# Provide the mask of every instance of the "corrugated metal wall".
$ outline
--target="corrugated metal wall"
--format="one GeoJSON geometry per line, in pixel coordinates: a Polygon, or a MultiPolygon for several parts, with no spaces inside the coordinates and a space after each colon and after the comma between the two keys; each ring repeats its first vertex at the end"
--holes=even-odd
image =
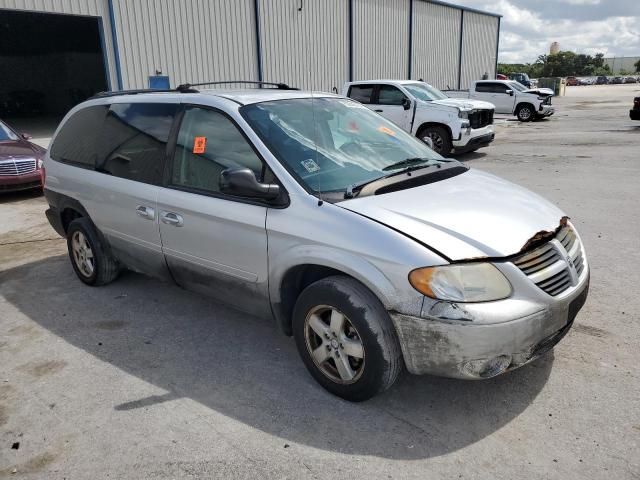
{"type": "Polygon", "coordinates": [[[404,79],[408,76],[409,20],[409,0],[353,0],[353,80],[384,78],[404,79]]]}
{"type": "Polygon", "coordinates": [[[481,79],[484,74],[488,72],[489,78],[495,78],[495,74],[497,46],[496,44],[498,40],[497,36],[499,19],[496,17],[465,11],[463,22],[463,38],[461,83],[460,88],[466,89],[472,81],[481,79]]]}
{"type": "Polygon", "coordinates": [[[414,0],[413,13],[413,33],[412,78],[417,79],[421,78],[438,88],[457,88],[458,79],[460,43],[461,9],[431,3],[421,0],[414,0]]]}
{"type": "MultiPolygon", "coordinates": [[[[240,79],[258,80],[258,65],[254,0],[112,0],[123,84],[123,88],[147,88],[148,77],[158,69],[170,76],[172,85],[188,82],[240,79]]],[[[283,81],[304,88],[328,90],[335,86],[339,89],[349,76],[349,0],[259,0],[263,80],[283,81]]],[[[464,16],[463,26],[461,87],[466,88],[470,81],[481,78],[484,72],[494,77],[499,18],[423,0],[413,0],[412,78],[422,78],[439,87],[457,87],[460,38],[460,15],[464,16]]],[[[411,0],[352,0],[353,79],[390,78],[406,78],[409,71],[409,15],[411,0]]],[[[83,15],[101,17],[112,88],[117,89],[116,60],[112,40],[108,0],[0,0],[0,8],[83,15]]]]}
{"type": "Polygon", "coordinates": [[[124,88],[147,88],[148,78],[157,69],[170,76],[172,85],[220,80],[238,79],[257,80],[257,62],[253,0],[134,0],[113,0],[124,88]]]}
{"type": "Polygon", "coordinates": [[[283,82],[293,86],[329,91],[334,87],[341,91],[342,84],[348,80],[349,63],[348,30],[348,2],[344,0],[313,0],[301,2],[301,0],[259,0],[260,8],[259,12],[263,70],[263,80],[283,82]]]}
{"type": "Polygon", "coordinates": [[[107,0],[0,0],[0,9],[4,8],[18,10],[25,10],[46,13],[71,14],[98,17],[102,17],[103,35],[105,44],[110,82],[113,89],[117,89],[117,83],[114,52],[111,33],[111,24],[109,19],[108,6],[107,0]]]}

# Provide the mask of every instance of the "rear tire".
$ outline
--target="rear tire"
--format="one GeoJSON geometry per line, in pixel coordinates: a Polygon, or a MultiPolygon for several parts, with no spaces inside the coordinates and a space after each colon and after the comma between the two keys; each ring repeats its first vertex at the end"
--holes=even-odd
{"type": "Polygon", "coordinates": [[[67,241],[69,256],[75,272],[82,282],[88,285],[94,286],[105,285],[116,279],[120,271],[119,265],[109,252],[89,219],[83,217],[72,220],[67,230],[67,241]]]}
{"type": "Polygon", "coordinates": [[[385,308],[374,294],[357,280],[344,276],[332,276],[320,280],[310,285],[300,294],[293,311],[293,332],[298,350],[306,367],[317,382],[330,392],[347,400],[357,402],[366,400],[387,389],[395,382],[403,366],[401,350],[393,325],[385,308]]]}
{"type": "Polygon", "coordinates": [[[535,109],[531,104],[525,104],[518,105],[516,112],[516,115],[519,121],[524,122],[532,121],[536,114],[535,109]]]}
{"type": "Polygon", "coordinates": [[[420,132],[418,137],[422,140],[429,137],[433,143],[433,150],[437,153],[443,156],[447,156],[451,153],[453,146],[451,136],[449,132],[446,128],[438,126],[425,126],[420,132]]]}

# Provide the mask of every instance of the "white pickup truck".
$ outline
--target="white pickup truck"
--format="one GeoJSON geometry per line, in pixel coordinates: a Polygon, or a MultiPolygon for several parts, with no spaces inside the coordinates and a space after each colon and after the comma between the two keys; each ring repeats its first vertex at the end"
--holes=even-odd
{"type": "Polygon", "coordinates": [[[495,107],[490,103],[481,101],[453,99],[449,98],[439,90],[424,82],[406,80],[371,80],[345,83],[342,94],[358,101],[427,143],[431,143],[434,150],[445,156],[453,152],[458,153],[473,151],[489,145],[494,140],[493,116],[495,107]]]}
{"type": "Polygon", "coordinates": [[[495,113],[515,115],[520,121],[526,122],[554,115],[554,108],[551,104],[551,98],[554,92],[550,89],[542,88],[528,89],[517,82],[509,80],[483,80],[473,82],[468,90],[453,90],[443,92],[452,98],[468,98],[490,102],[495,105],[495,113]]]}

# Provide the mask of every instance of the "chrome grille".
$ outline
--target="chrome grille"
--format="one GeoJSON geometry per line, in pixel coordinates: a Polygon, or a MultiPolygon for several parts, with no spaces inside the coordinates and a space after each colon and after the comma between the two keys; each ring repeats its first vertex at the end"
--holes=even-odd
{"type": "Polygon", "coordinates": [[[25,174],[30,173],[36,170],[36,159],[12,159],[8,160],[0,161],[0,175],[13,176],[25,174]]]}
{"type": "Polygon", "coordinates": [[[575,232],[569,225],[561,229],[554,239],[532,251],[515,258],[512,262],[541,289],[551,296],[557,296],[571,287],[576,285],[585,268],[583,249],[575,232]]]}

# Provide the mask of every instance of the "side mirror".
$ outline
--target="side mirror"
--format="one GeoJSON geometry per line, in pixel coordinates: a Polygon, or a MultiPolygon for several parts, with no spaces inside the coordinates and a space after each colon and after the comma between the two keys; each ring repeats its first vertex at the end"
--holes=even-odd
{"type": "Polygon", "coordinates": [[[506,90],[506,93],[510,95],[510,96],[514,96],[514,94],[513,90],[509,89],[510,90],[506,90]]]}
{"type": "Polygon", "coordinates": [[[26,133],[22,133],[20,136],[25,140],[29,140],[33,137],[30,134],[26,133]]]}
{"type": "Polygon", "coordinates": [[[408,98],[404,97],[402,101],[402,105],[404,109],[405,110],[409,110],[411,107],[411,102],[408,98]]]}
{"type": "Polygon", "coordinates": [[[274,200],[280,195],[280,187],[276,184],[265,184],[258,182],[253,172],[248,168],[230,168],[221,172],[219,181],[220,191],[232,195],[268,200],[274,200]]]}

